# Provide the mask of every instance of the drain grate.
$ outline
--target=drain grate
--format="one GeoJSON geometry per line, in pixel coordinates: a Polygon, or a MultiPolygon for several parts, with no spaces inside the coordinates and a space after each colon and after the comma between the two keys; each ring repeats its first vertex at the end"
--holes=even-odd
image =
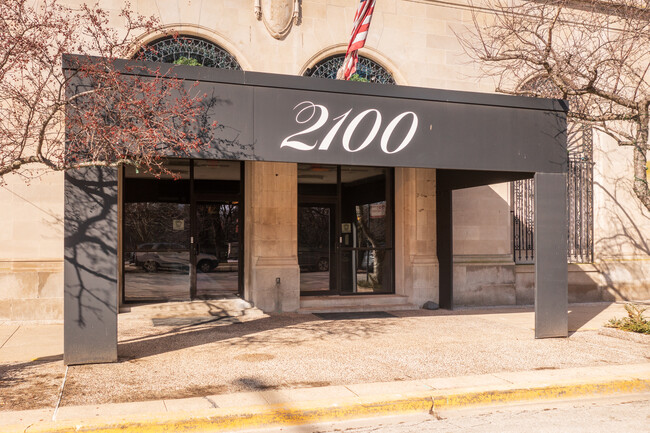
{"type": "Polygon", "coordinates": [[[382,311],[377,311],[375,312],[351,312],[329,313],[314,313],[314,315],[324,320],[343,320],[366,319],[389,318],[394,318],[398,316],[382,311]]]}

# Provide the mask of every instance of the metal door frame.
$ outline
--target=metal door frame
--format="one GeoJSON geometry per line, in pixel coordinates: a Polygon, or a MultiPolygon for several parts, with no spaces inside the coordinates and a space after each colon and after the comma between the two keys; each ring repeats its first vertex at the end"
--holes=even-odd
{"type": "MultiPolygon", "coordinates": [[[[390,265],[387,269],[389,273],[387,283],[390,287],[390,291],[365,293],[349,292],[341,292],[341,257],[343,252],[363,250],[373,250],[369,248],[342,247],[342,235],[341,231],[342,183],[341,179],[342,165],[336,165],[337,171],[337,177],[336,196],[310,195],[298,195],[298,207],[306,205],[330,205],[334,207],[334,223],[335,229],[332,234],[333,238],[335,263],[334,272],[330,272],[330,291],[300,291],[300,296],[348,296],[361,295],[365,296],[395,294],[395,285],[394,222],[394,169],[390,167],[377,167],[386,169],[386,187],[385,191],[386,201],[386,217],[388,221],[386,225],[387,235],[387,245],[384,249],[391,255],[390,265]]],[[[330,271],[332,267],[330,263],[330,271]]]]}
{"type": "MultiPolygon", "coordinates": [[[[239,193],[196,193],[194,189],[194,163],[197,159],[189,159],[189,168],[190,172],[189,181],[190,189],[189,193],[190,233],[189,251],[190,255],[189,262],[189,271],[190,283],[188,289],[188,300],[197,300],[196,261],[196,253],[193,240],[196,236],[197,226],[196,216],[197,208],[197,203],[202,203],[236,201],[239,203],[239,241],[238,264],[238,286],[237,295],[242,297],[244,290],[244,262],[242,258],[244,253],[245,207],[245,179],[244,175],[245,165],[243,161],[239,161],[240,169],[239,193]]],[[[119,279],[121,296],[120,303],[125,304],[167,302],[168,300],[161,298],[126,300],[124,264],[123,256],[118,266],[120,275],[119,279]]],[[[119,247],[122,257],[123,255],[123,241],[125,220],[123,216],[124,198],[122,193],[119,220],[118,224],[121,228],[119,247]]],[[[120,180],[122,189],[124,188],[126,177],[124,170],[121,170],[120,180]]]]}
{"type": "Polygon", "coordinates": [[[329,196],[321,196],[308,195],[299,197],[298,208],[302,206],[322,207],[326,207],[330,208],[330,227],[334,226],[334,230],[330,229],[329,246],[330,244],[329,286],[329,290],[309,291],[304,291],[300,290],[300,296],[325,296],[338,294],[339,256],[339,245],[337,241],[338,237],[338,230],[337,225],[338,217],[339,201],[337,197],[329,196]],[[332,262],[332,256],[334,259],[332,262]]]}

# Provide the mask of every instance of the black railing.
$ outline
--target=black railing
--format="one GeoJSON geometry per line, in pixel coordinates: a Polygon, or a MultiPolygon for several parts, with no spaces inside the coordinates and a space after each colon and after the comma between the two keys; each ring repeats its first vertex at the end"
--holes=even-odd
{"type": "Polygon", "coordinates": [[[593,263],[593,228],[594,224],[593,215],[593,162],[586,160],[570,160],[568,164],[567,185],[568,252],[568,262],[573,263],[593,263]]]}
{"type": "MultiPolygon", "coordinates": [[[[589,263],[593,261],[593,162],[588,160],[570,158],[568,162],[567,183],[567,214],[568,226],[567,249],[567,259],[569,263],[589,263]]],[[[513,224],[514,262],[519,263],[534,263],[534,179],[528,179],[520,181],[513,182],[513,197],[512,204],[513,224]]]]}

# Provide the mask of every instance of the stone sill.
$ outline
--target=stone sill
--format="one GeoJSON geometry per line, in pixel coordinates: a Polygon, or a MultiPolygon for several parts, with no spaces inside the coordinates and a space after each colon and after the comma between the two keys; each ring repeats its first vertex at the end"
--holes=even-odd
{"type": "Polygon", "coordinates": [[[63,259],[24,260],[0,260],[0,273],[32,272],[63,272],[64,265],[63,264],[63,259]]]}
{"type": "MultiPolygon", "coordinates": [[[[577,272],[596,273],[600,272],[597,267],[593,264],[575,264],[571,263],[573,264],[568,264],[568,272],[577,272]]],[[[535,273],[535,264],[517,264],[515,267],[515,273],[535,273]]]]}
{"type": "Polygon", "coordinates": [[[454,265],[507,265],[511,266],[515,265],[511,254],[493,254],[491,255],[454,255],[453,260],[454,265]]]}

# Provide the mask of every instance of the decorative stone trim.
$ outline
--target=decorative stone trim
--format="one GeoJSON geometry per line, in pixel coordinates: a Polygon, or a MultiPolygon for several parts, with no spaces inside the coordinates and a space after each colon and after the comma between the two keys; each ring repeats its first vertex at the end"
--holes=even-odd
{"type": "Polygon", "coordinates": [[[299,25],[300,9],[299,0],[293,0],[293,9],[290,11],[292,0],[264,0],[263,5],[261,0],[255,0],[254,13],[257,19],[262,21],[270,35],[274,38],[280,40],[284,38],[290,31],[293,25],[299,25]]]}
{"type": "Polygon", "coordinates": [[[292,267],[298,265],[298,261],[297,256],[273,257],[266,257],[262,256],[257,258],[256,267],[292,267]]]}
{"type": "Polygon", "coordinates": [[[0,273],[25,272],[63,272],[63,259],[53,259],[51,260],[37,260],[33,261],[11,260],[4,261],[0,260],[0,273]]]}

